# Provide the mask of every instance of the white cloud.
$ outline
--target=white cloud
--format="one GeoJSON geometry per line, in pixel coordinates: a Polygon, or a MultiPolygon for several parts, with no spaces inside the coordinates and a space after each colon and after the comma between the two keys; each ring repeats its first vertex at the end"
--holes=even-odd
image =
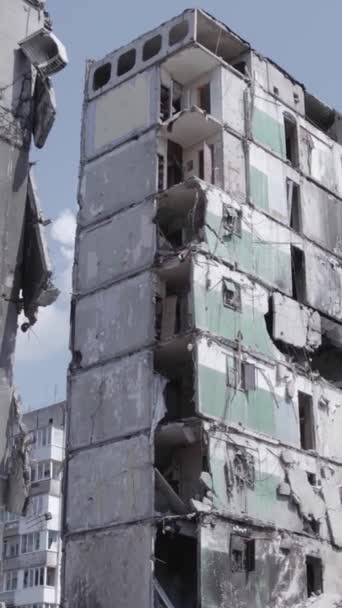
{"type": "Polygon", "coordinates": [[[65,246],[69,249],[73,249],[76,229],[76,218],[74,213],[69,209],[64,209],[53,223],[51,230],[51,235],[54,240],[65,246]]]}

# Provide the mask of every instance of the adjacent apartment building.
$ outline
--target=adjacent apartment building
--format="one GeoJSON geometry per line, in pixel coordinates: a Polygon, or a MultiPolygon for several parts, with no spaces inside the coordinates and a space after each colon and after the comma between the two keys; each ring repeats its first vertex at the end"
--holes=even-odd
{"type": "Polygon", "coordinates": [[[275,63],[254,51],[249,44],[202,10],[189,10],[102,59],[87,64],[82,134],[78,225],[74,268],[71,337],[72,361],[69,384],[63,605],[69,608],[157,608],[246,608],[329,607],[342,605],[342,372],[342,124],[340,114],[320,101],[275,63]]]}
{"type": "Polygon", "coordinates": [[[6,608],[56,608],[60,606],[61,522],[62,496],[61,480],[64,457],[65,435],[65,401],[44,408],[32,411],[23,415],[23,421],[31,442],[31,487],[26,516],[22,517],[1,511],[1,582],[0,601],[5,602],[6,608]]]}
{"type": "Polygon", "coordinates": [[[56,102],[50,77],[66,65],[67,59],[64,47],[53,33],[51,19],[45,8],[45,2],[40,0],[1,0],[0,7],[0,241],[1,245],[0,268],[0,504],[10,511],[21,512],[28,492],[26,457],[27,452],[24,435],[19,436],[15,445],[11,439],[11,428],[18,420],[20,416],[18,401],[13,390],[13,361],[19,313],[24,312],[26,319],[21,325],[21,331],[28,331],[36,321],[39,307],[50,305],[59,294],[52,282],[52,269],[48,257],[44,235],[45,220],[42,215],[37,191],[29,158],[31,143],[41,149],[44,145],[56,116],[56,102]]]}

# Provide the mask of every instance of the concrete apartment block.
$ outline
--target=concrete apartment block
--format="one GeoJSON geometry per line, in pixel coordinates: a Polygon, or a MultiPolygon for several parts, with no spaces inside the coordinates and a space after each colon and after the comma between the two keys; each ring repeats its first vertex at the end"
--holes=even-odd
{"type": "Polygon", "coordinates": [[[305,87],[204,11],[193,9],[182,14],[102,59],[87,64],[82,134],[78,227],[74,271],[71,338],[72,360],[69,379],[63,606],[70,608],[153,608],[238,608],[303,608],[313,601],[325,608],[342,603],[342,450],[339,431],[342,421],[341,362],[342,344],[342,215],[341,116],[306,91],[305,87]]]}
{"type": "Polygon", "coordinates": [[[61,558],[62,554],[61,533],[62,509],[62,476],[65,448],[65,401],[40,409],[31,411],[23,415],[23,423],[31,442],[31,487],[25,517],[20,517],[2,510],[0,527],[1,533],[1,567],[0,598],[5,604],[6,608],[56,608],[60,607],[61,581],[61,558]]]}

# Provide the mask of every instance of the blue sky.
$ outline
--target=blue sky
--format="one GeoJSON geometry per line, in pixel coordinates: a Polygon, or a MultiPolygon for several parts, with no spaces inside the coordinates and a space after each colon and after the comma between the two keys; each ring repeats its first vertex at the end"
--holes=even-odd
{"type": "MultiPolygon", "coordinates": [[[[14,381],[21,393],[25,409],[43,406],[65,397],[66,371],[70,357],[68,349],[69,325],[69,304],[71,285],[72,245],[75,221],[79,155],[80,128],[85,62],[88,57],[96,59],[192,6],[180,0],[169,1],[107,0],[48,0],[47,5],[53,19],[55,32],[67,47],[70,62],[68,68],[54,77],[58,108],[58,119],[43,151],[32,149],[31,160],[37,161],[36,176],[45,215],[55,221],[49,232],[50,254],[54,265],[56,281],[62,292],[59,301],[52,307],[41,312],[38,322],[27,334],[19,334],[14,381]]],[[[207,2],[198,2],[197,6],[206,9],[246,39],[261,53],[272,58],[306,86],[308,90],[332,106],[342,110],[342,89],[339,69],[342,46],[340,27],[342,16],[342,0],[329,0],[328,4],[313,0],[289,0],[282,2],[275,0],[243,0],[236,2],[211,0],[207,2]]]]}

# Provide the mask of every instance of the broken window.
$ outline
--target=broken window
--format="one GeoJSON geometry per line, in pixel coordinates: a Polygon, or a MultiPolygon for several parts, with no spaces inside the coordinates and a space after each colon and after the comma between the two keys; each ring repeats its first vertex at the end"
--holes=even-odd
{"type": "Polygon", "coordinates": [[[134,48],[126,52],[121,55],[118,60],[117,69],[117,75],[119,76],[123,75],[128,72],[134,67],[136,60],[136,49],[134,48]]]}
{"type": "Polygon", "coordinates": [[[185,20],[177,24],[172,27],[169,33],[169,45],[172,46],[184,40],[187,35],[189,31],[189,25],[188,21],[185,20]]]}
{"type": "Polygon", "coordinates": [[[239,572],[243,571],[248,572],[255,570],[255,540],[246,538],[238,535],[232,534],[230,540],[230,556],[231,572],[239,572]]]}
{"type": "Polygon", "coordinates": [[[320,558],[312,556],[306,555],[306,573],[307,589],[307,593],[308,597],[309,597],[323,593],[323,577],[322,562],[320,558]]]}
{"type": "Polygon", "coordinates": [[[101,88],[107,84],[110,80],[111,76],[112,65],[109,62],[102,65],[95,70],[93,77],[93,90],[95,91],[101,88]]]}
{"type": "Polygon", "coordinates": [[[291,246],[291,256],[292,278],[292,292],[293,298],[299,302],[305,303],[306,299],[306,283],[305,260],[305,255],[303,250],[295,246],[291,246]]]}
{"type": "Polygon", "coordinates": [[[242,225],[242,215],[240,210],[238,210],[231,206],[224,204],[223,207],[222,224],[223,222],[223,236],[229,236],[235,234],[241,237],[242,225]]]}
{"type": "Polygon", "coordinates": [[[239,361],[238,357],[227,356],[226,361],[226,371],[227,385],[236,389],[247,391],[256,389],[256,369],[254,365],[243,361],[239,361]]]}
{"type": "Polygon", "coordinates": [[[224,278],[222,279],[223,289],[223,302],[224,306],[230,308],[234,310],[241,311],[241,289],[240,285],[236,283],[229,279],[224,278]]]}
{"type": "Polygon", "coordinates": [[[168,141],[168,156],[167,179],[167,184],[168,188],[169,188],[183,181],[183,152],[182,147],[178,144],[169,140],[168,141]]]}
{"type": "Polygon", "coordinates": [[[284,113],[284,123],[285,141],[285,145],[286,159],[291,162],[294,166],[298,165],[299,156],[298,155],[298,140],[297,125],[296,121],[291,114],[284,113]]]}
{"type": "Polygon", "coordinates": [[[301,233],[301,225],[302,227],[301,219],[300,196],[300,186],[296,183],[289,179],[287,181],[287,199],[289,212],[290,222],[290,227],[297,232],[301,233]]]}
{"type": "Polygon", "coordinates": [[[143,47],[143,61],[147,61],[155,56],[160,52],[162,45],[162,38],[160,34],[146,41],[143,47]]]}
{"type": "Polygon", "coordinates": [[[298,408],[299,412],[300,434],[301,449],[308,450],[315,449],[314,417],[313,414],[313,404],[311,395],[298,391],[298,408]]]}
{"type": "Polygon", "coordinates": [[[197,91],[198,101],[198,106],[203,110],[208,113],[212,112],[211,111],[211,90],[210,83],[205,84],[205,85],[198,87],[197,91]]]}

